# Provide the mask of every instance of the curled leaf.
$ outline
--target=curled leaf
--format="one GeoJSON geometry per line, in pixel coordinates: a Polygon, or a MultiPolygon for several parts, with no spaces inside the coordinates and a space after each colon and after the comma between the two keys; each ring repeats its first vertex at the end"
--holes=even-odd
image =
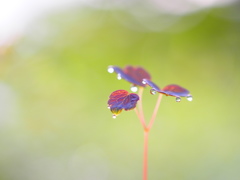
{"type": "Polygon", "coordinates": [[[136,66],[126,66],[126,67],[122,69],[116,66],[109,66],[108,68],[108,72],[112,73],[114,72],[118,75],[118,79],[124,79],[129,82],[133,84],[133,86],[140,86],[144,87],[146,85],[142,83],[143,78],[144,79],[151,79],[150,74],[145,70],[141,67],[136,66]]]}
{"type": "Polygon", "coordinates": [[[125,74],[126,74],[132,78],[137,82],[139,83],[137,84],[132,83],[134,84],[132,85],[137,85],[144,86],[146,85],[142,83],[143,79],[149,79],[150,81],[151,77],[150,74],[144,69],[142,67],[136,66],[137,67],[131,66],[126,66],[123,70],[125,74]]]}
{"type": "Polygon", "coordinates": [[[113,92],[112,92],[110,96],[109,95],[108,106],[109,108],[113,114],[115,116],[119,115],[122,111],[123,109],[127,111],[135,108],[138,100],[139,100],[139,96],[137,94],[133,93],[129,93],[128,91],[124,90],[118,90],[113,92]]]}
{"type": "Polygon", "coordinates": [[[186,89],[178,85],[174,84],[168,85],[166,86],[162,89],[159,88],[156,84],[149,80],[145,79],[144,78],[143,83],[144,83],[150,86],[152,89],[153,90],[160,93],[165,94],[166,96],[183,97],[190,97],[189,91],[186,89]]]}
{"type": "Polygon", "coordinates": [[[180,97],[185,97],[189,95],[189,91],[186,89],[180,86],[175,84],[170,84],[172,85],[168,85],[163,88],[161,93],[162,93],[168,96],[173,96],[177,97],[182,96],[180,97]]]}

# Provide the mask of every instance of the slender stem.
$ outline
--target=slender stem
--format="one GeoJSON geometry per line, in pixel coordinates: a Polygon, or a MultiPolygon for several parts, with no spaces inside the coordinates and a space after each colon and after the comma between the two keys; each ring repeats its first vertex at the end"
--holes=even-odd
{"type": "Polygon", "coordinates": [[[142,126],[143,126],[144,130],[147,130],[147,126],[145,120],[144,114],[143,111],[142,100],[142,96],[144,88],[145,87],[140,87],[139,90],[138,94],[139,96],[139,104],[138,102],[139,112],[136,107],[135,110],[135,111],[138,117],[141,122],[142,126]]]}
{"type": "Polygon", "coordinates": [[[139,110],[140,114],[144,121],[145,121],[143,109],[142,100],[142,96],[144,88],[145,87],[140,87],[139,89],[139,93],[138,94],[140,98],[139,103],[139,110]]]}
{"type": "Polygon", "coordinates": [[[144,131],[144,145],[143,160],[143,180],[147,180],[148,178],[148,139],[149,131],[144,131]]]}
{"type": "Polygon", "coordinates": [[[137,108],[133,109],[135,110],[136,114],[138,117],[145,131],[147,128],[147,126],[143,118],[140,114],[137,108]]]}
{"type": "Polygon", "coordinates": [[[155,106],[151,119],[148,125],[148,126],[149,131],[152,127],[157,114],[161,101],[163,95],[160,93],[159,94],[158,99],[155,106]]]}
{"type": "Polygon", "coordinates": [[[147,124],[146,124],[143,111],[142,100],[142,96],[144,88],[142,87],[140,87],[139,92],[138,94],[140,99],[139,100],[139,110],[136,108],[135,107],[135,111],[140,121],[143,126],[144,130],[144,141],[143,158],[143,180],[147,180],[148,178],[148,142],[149,132],[153,125],[155,119],[161,102],[162,96],[162,94],[159,94],[158,99],[155,106],[152,116],[147,126],[147,124]]]}
{"type": "Polygon", "coordinates": [[[136,114],[141,121],[141,117],[137,108],[134,108],[136,114]]]}

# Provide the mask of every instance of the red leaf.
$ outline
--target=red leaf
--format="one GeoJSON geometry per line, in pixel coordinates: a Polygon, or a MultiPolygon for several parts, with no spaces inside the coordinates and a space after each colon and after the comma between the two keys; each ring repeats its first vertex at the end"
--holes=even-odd
{"type": "Polygon", "coordinates": [[[109,95],[108,106],[109,107],[111,111],[115,116],[121,113],[123,109],[127,111],[135,108],[138,100],[139,100],[139,96],[137,94],[133,93],[129,93],[128,91],[124,90],[119,90],[112,92],[110,96],[109,95]]]}

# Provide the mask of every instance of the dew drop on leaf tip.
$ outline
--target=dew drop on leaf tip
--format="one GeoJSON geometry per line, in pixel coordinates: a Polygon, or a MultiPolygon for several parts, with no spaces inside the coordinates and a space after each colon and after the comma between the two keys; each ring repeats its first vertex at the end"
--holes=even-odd
{"type": "Polygon", "coordinates": [[[181,100],[181,98],[180,97],[176,97],[176,102],[180,102],[181,100]]]}
{"type": "Polygon", "coordinates": [[[122,79],[120,74],[118,74],[117,77],[118,80],[121,80],[122,79]]]}
{"type": "Polygon", "coordinates": [[[108,67],[108,71],[109,73],[113,73],[114,72],[114,68],[112,67],[108,67]]]}
{"type": "Polygon", "coordinates": [[[194,98],[190,95],[188,95],[187,98],[188,101],[192,101],[193,99],[194,98]]]}
{"type": "Polygon", "coordinates": [[[138,87],[134,86],[133,86],[130,88],[132,92],[137,92],[138,91],[138,87]]]}
{"type": "Polygon", "coordinates": [[[155,89],[151,89],[150,92],[153,96],[154,95],[156,94],[156,90],[155,89]]]}

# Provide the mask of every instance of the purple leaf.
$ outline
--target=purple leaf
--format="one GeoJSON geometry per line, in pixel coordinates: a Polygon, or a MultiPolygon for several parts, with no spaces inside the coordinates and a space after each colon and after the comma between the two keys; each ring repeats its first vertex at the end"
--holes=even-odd
{"type": "Polygon", "coordinates": [[[135,108],[138,100],[139,100],[139,96],[137,94],[133,93],[129,93],[128,91],[124,90],[119,90],[112,92],[110,96],[109,95],[108,106],[113,114],[115,116],[121,113],[123,109],[127,111],[135,108]]]}

